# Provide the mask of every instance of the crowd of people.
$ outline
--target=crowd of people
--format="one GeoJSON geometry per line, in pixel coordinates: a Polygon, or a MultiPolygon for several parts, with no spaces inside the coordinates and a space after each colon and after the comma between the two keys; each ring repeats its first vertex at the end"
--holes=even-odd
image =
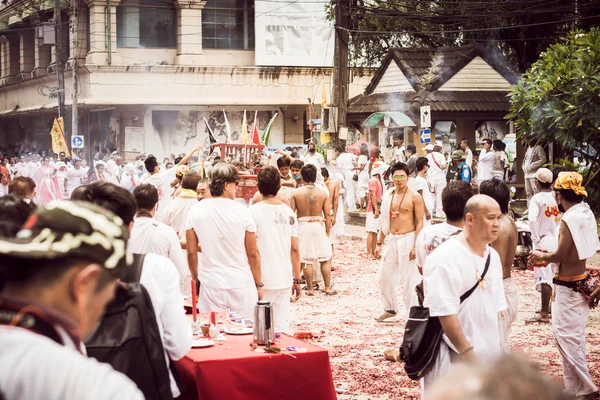
{"type": "MultiPolygon", "coordinates": [[[[238,185],[248,171],[229,157],[212,156],[204,162],[194,156],[200,146],[183,155],[158,162],[155,156],[143,154],[127,165],[116,152],[108,162],[96,162],[91,171],[80,158],[66,160],[63,153],[46,159],[20,157],[6,162],[0,174],[8,176],[4,197],[0,197],[0,356],[0,371],[20,371],[14,374],[0,374],[0,398],[14,399],[57,398],[68,392],[72,398],[142,398],[159,389],[174,398],[182,393],[173,364],[190,350],[192,333],[183,309],[198,292],[197,307],[200,312],[225,311],[252,318],[257,299],[271,302],[276,332],[291,333],[292,305],[303,296],[337,296],[331,273],[336,241],[344,234],[344,211],[365,210],[368,256],[379,260],[378,285],[383,312],[374,318],[379,323],[410,314],[411,307],[423,304],[440,322],[445,336],[421,382],[425,398],[444,376],[457,370],[456,361],[491,362],[510,350],[510,331],[519,310],[518,288],[511,278],[518,232],[509,207],[511,196],[505,181],[506,169],[502,146],[485,140],[476,179],[472,173],[473,153],[465,139],[447,160],[438,144],[425,147],[426,157],[420,157],[414,145],[403,146],[402,138],[395,138],[391,160],[382,160],[366,145],[356,155],[339,148],[337,157],[327,164],[314,143],[309,143],[306,155],[292,149],[263,153],[257,173],[257,192],[250,201],[238,198],[238,185]],[[119,368],[130,380],[82,353],[109,363],[98,350],[115,331],[115,320],[102,313],[122,297],[119,290],[134,290],[138,282],[151,301],[151,323],[144,321],[146,330],[154,332],[163,351],[149,359],[159,359],[166,382],[160,389],[137,373],[119,368]],[[68,380],[57,379],[56,363],[66,364],[68,380]],[[478,183],[479,194],[473,194],[471,181],[478,183]],[[400,281],[403,287],[401,303],[397,295],[400,281]],[[37,377],[35,385],[28,383],[32,375],[37,377]],[[443,221],[432,225],[434,216],[443,221]]],[[[592,285],[584,263],[600,247],[594,217],[584,200],[587,195],[579,173],[541,168],[539,152],[526,159],[530,183],[529,217],[534,248],[530,256],[542,302],[540,315],[530,322],[550,324],[563,360],[565,391],[587,400],[599,395],[586,365],[585,330],[590,308],[600,297],[600,290],[592,285]],[[552,284],[556,291],[550,317],[552,284]]]]}

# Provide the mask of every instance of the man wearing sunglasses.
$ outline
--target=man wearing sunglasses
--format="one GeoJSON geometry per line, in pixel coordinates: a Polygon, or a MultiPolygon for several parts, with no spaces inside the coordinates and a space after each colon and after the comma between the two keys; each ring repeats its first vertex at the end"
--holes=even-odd
{"type": "Polygon", "coordinates": [[[375,256],[380,259],[379,279],[380,295],[384,308],[384,313],[375,320],[381,322],[397,316],[398,308],[398,301],[396,293],[397,282],[402,279],[404,288],[403,295],[405,308],[407,316],[411,306],[417,302],[415,287],[420,281],[420,276],[415,263],[416,254],[415,243],[418,235],[423,227],[424,213],[424,205],[422,197],[408,187],[409,168],[403,162],[396,162],[390,169],[390,175],[394,184],[394,188],[389,190],[383,197],[382,201],[379,231],[375,252],[375,256]]]}

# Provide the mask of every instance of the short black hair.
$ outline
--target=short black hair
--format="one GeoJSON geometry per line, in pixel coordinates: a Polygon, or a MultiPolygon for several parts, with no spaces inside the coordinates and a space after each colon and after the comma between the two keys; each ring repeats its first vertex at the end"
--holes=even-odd
{"type": "Polygon", "coordinates": [[[405,175],[409,175],[409,171],[408,167],[405,163],[401,162],[396,162],[390,167],[389,171],[389,175],[392,176],[397,171],[403,171],[407,174],[405,175]]]}
{"type": "Polygon", "coordinates": [[[176,157],[173,162],[175,166],[176,165],[177,165],[182,161],[183,157],[179,156],[180,157],[176,157]]]}
{"type": "Polygon", "coordinates": [[[290,164],[290,168],[293,168],[302,169],[303,165],[304,167],[304,162],[302,160],[296,159],[290,164]]]}
{"type": "Polygon", "coordinates": [[[462,221],[464,218],[464,212],[466,203],[473,195],[472,189],[470,183],[463,181],[452,181],[447,184],[442,193],[442,205],[447,221],[453,222],[462,221]]]}
{"type": "Polygon", "coordinates": [[[542,182],[538,180],[537,181],[538,185],[543,189],[550,189],[552,186],[552,182],[542,182]]]}
{"type": "Polygon", "coordinates": [[[201,177],[199,173],[195,171],[187,171],[183,176],[181,185],[183,189],[185,189],[196,190],[201,177]]]}
{"type": "Polygon", "coordinates": [[[278,159],[277,160],[277,167],[279,168],[290,167],[291,162],[289,158],[287,157],[283,157],[283,156],[278,159]]]}
{"type": "Polygon", "coordinates": [[[494,179],[483,181],[479,186],[479,190],[480,194],[484,194],[489,196],[496,200],[500,207],[502,213],[507,214],[509,210],[510,196],[510,190],[506,184],[501,180],[497,178],[492,178],[494,179]]]}
{"type": "Polygon", "coordinates": [[[159,200],[158,195],[158,191],[153,185],[149,184],[143,184],[138,186],[134,189],[133,193],[137,206],[138,210],[151,210],[155,207],[159,200]]]}
{"type": "Polygon", "coordinates": [[[315,183],[317,174],[317,167],[312,164],[305,164],[301,169],[301,176],[304,182],[307,183],[315,183]]]}
{"type": "Polygon", "coordinates": [[[584,200],[585,196],[576,194],[572,189],[554,189],[567,201],[573,203],[580,203],[584,200]]]}
{"type": "Polygon", "coordinates": [[[26,196],[31,195],[35,191],[36,185],[32,178],[20,176],[13,179],[9,186],[9,194],[11,194],[22,198],[26,196]]]}
{"type": "Polygon", "coordinates": [[[461,141],[461,143],[465,143],[467,146],[469,143],[469,142],[467,138],[463,138],[461,141]]]}
{"type": "Polygon", "coordinates": [[[416,161],[416,168],[418,172],[422,171],[424,168],[424,167],[428,165],[428,159],[425,157],[419,157],[416,161]]]}
{"type": "Polygon", "coordinates": [[[260,193],[264,196],[276,196],[281,186],[281,179],[279,171],[275,167],[271,166],[266,166],[260,170],[257,177],[258,183],[258,189],[260,193]]]}
{"type": "Polygon", "coordinates": [[[321,169],[321,175],[325,178],[329,178],[329,176],[330,176],[328,171],[327,168],[323,167],[321,169]]]}
{"type": "Polygon", "coordinates": [[[490,138],[486,138],[484,139],[483,139],[482,143],[486,143],[490,145],[490,147],[493,143],[491,139],[490,138]]]}
{"type": "Polygon", "coordinates": [[[415,154],[417,150],[416,151],[416,146],[414,144],[410,144],[406,146],[406,150],[412,152],[412,154],[415,154]]]}
{"type": "Polygon", "coordinates": [[[145,166],[146,170],[150,173],[153,173],[158,165],[157,159],[153,156],[148,156],[144,161],[145,166]]]}
{"type": "Polygon", "coordinates": [[[493,145],[495,151],[496,150],[504,151],[506,147],[506,144],[501,140],[497,139],[493,141],[493,145]]]}
{"type": "Polygon", "coordinates": [[[80,200],[95,204],[109,210],[122,219],[125,225],[129,225],[133,220],[137,209],[137,205],[134,196],[125,188],[103,181],[97,181],[88,185],[82,186],[74,190],[71,196],[71,200],[80,200]]]}
{"type": "Polygon", "coordinates": [[[0,237],[14,237],[27,220],[34,212],[36,208],[31,202],[27,202],[17,196],[9,194],[0,198],[0,237]]]}

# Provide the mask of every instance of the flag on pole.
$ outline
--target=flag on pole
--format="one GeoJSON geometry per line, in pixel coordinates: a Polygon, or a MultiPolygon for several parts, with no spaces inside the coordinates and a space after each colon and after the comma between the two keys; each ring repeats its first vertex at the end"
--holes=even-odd
{"type": "Polygon", "coordinates": [[[262,144],[261,143],[259,135],[259,133],[257,125],[257,111],[255,111],[255,115],[254,122],[252,126],[252,134],[251,132],[252,139],[252,143],[258,145],[262,144]]]}
{"type": "Polygon", "coordinates": [[[327,92],[323,75],[321,75],[322,96],[321,102],[321,106],[324,108],[326,107],[328,103],[327,100],[327,92]]]}
{"type": "Polygon", "coordinates": [[[205,123],[205,125],[209,133],[209,139],[211,143],[218,143],[218,141],[211,128],[208,122],[204,116],[203,119],[205,123]]]}
{"type": "Polygon", "coordinates": [[[231,130],[230,125],[225,111],[223,108],[224,120],[225,118],[226,134],[226,138],[225,143],[228,143],[231,137],[231,130]]]}
{"type": "Polygon", "coordinates": [[[242,124],[242,130],[241,134],[242,140],[242,144],[246,145],[250,144],[250,138],[248,132],[248,124],[246,114],[246,110],[244,110],[244,112],[242,124]]]}
{"type": "Polygon", "coordinates": [[[262,141],[264,145],[264,146],[268,146],[270,138],[271,131],[272,125],[274,121],[278,114],[279,113],[275,113],[274,115],[268,123],[263,133],[262,137],[262,141]]]}
{"type": "Polygon", "coordinates": [[[64,126],[63,117],[59,117],[54,119],[53,125],[50,133],[52,140],[52,148],[54,153],[58,154],[63,151],[67,157],[71,157],[69,149],[67,145],[64,133],[64,126]]]}

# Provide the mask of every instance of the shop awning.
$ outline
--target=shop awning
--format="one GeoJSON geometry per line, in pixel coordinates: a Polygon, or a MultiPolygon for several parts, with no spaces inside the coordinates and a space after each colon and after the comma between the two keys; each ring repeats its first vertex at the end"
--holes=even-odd
{"type": "Polygon", "coordinates": [[[416,126],[414,122],[406,115],[400,112],[375,112],[368,117],[362,124],[363,127],[376,127],[381,124],[386,125],[390,125],[392,121],[399,127],[412,127],[416,126]]]}

